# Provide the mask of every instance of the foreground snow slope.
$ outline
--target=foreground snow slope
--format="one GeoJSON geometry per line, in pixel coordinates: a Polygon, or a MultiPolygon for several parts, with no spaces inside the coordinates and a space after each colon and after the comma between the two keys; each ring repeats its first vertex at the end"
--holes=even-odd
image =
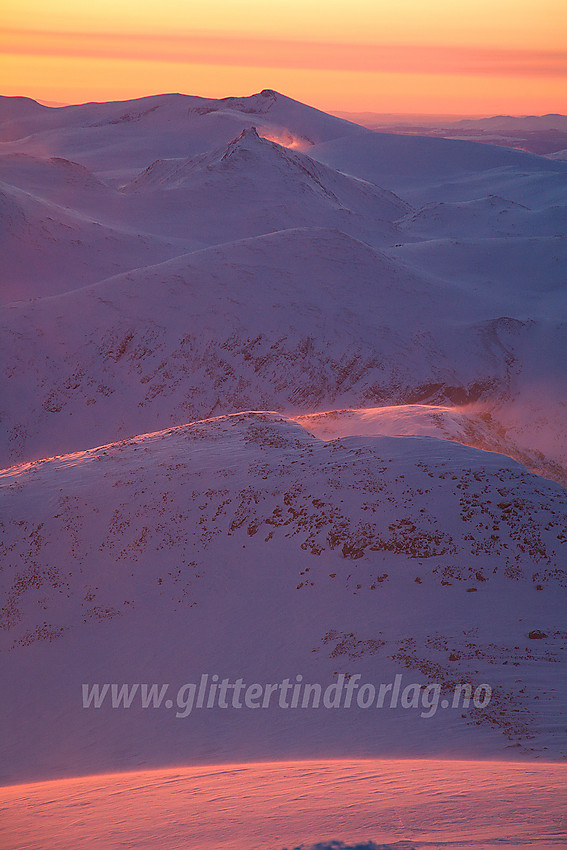
{"type": "Polygon", "coordinates": [[[5,850],[31,850],[45,845],[47,834],[51,850],[66,850],[70,846],[105,849],[112,847],[155,848],[157,832],[160,847],[173,850],[188,844],[207,850],[216,850],[220,846],[234,850],[281,850],[297,846],[322,850],[352,846],[392,850],[449,846],[455,850],[497,850],[502,847],[530,847],[553,850],[563,847],[565,766],[544,764],[521,765],[499,762],[383,761],[361,760],[240,765],[141,772],[18,786],[0,792],[5,815],[0,830],[5,850]]]}
{"type": "Polygon", "coordinates": [[[525,754],[561,756],[564,746],[560,722],[566,692],[557,672],[565,651],[561,596],[565,583],[567,494],[560,486],[533,475],[512,459],[430,437],[353,437],[324,442],[277,414],[253,413],[222,417],[47,461],[13,467],[1,475],[3,560],[2,671],[13,692],[4,721],[13,731],[3,742],[4,781],[168,763],[313,756],[525,754]],[[253,682],[274,682],[301,674],[306,682],[331,683],[339,673],[360,673],[363,682],[388,683],[400,671],[409,682],[439,682],[449,697],[456,682],[489,683],[495,692],[489,707],[443,711],[424,719],[416,709],[286,710],[273,706],[264,711],[196,711],[184,719],[165,709],[144,711],[137,702],[128,710],[81,708],[81,683],[169,682],[173,701],[177,687],[206,673],[253,682]],[[528,635],[536,629],[546,636],[536,641],[528,635]]]}

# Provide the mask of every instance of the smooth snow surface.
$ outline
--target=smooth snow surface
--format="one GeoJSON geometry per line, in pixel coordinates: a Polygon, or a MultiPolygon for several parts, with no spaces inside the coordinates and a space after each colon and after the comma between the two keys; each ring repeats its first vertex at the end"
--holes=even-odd
{"type": "Polygon", "coordinates": [[[93,848],[163,848],[198,847],[202,850],[279,850],[296,848],[332,850],[355,846],[364,850],[420,850],[433,847],[455,850],[490,850],[532,848],[555,850],[565,847],[565,765],[520,765],[500,762],[384,761],[367,760],[249,764],[108,775],[21,786],[0,790],[4,815],[0,833],[5,850],[32,850],[44,844],[47,833],[51,850],[66,850],[70,847],[93,848]]]}

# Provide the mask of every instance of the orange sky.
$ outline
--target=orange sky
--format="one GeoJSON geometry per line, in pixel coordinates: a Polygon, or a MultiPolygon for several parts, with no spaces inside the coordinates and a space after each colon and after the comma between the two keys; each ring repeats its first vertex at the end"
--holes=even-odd
{"type": "Polygon", "coordinates": [[[394,0],[277,0],[161,0],[160,4],[142,5],[134,0],[103,0],[81,6],[74,0],[4,0],[0,74],[2,93],[65,102],[118,99],[170,91],[216,97],[247,94],[269,87],[326,110],[471,114],[567,112],[567,17],[563,0],[394,0]]]}

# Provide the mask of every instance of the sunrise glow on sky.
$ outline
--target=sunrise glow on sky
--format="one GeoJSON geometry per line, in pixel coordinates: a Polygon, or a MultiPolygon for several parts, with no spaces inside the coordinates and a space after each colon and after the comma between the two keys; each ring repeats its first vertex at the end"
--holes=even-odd
{"type": "Polygon", "coordinates": [[[264,0],[166,0],[152,5],[128,0],[100,0],[95,4],[79,4],[71,0],[4,0],[0,66],[1,93],[65,103],[128,98],[173,91],[212,97],[249,94],[268,87],[328,111],[339,110],[402,113],[495,114],[536,114],[567,111],[567,14],[563,0],[390,0],[286,0],[282,2],[264,0]]]}

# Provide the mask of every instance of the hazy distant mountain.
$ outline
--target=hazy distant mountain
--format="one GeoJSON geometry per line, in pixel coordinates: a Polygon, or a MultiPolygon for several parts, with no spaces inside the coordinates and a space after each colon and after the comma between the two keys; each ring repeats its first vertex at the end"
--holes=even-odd
{"type": "Polygon", "coordinates": [[[369,113],[338,113],[336,114],[375,130],[404,134],[413,134],[454,139],[466,139],[514,148],[544,155],[549,155],[560,151],[567,143],[567,116],[556,114],[540,116],[497,116],[455,120],[455,116],[408,116],[384,115],[369,113]]]}

